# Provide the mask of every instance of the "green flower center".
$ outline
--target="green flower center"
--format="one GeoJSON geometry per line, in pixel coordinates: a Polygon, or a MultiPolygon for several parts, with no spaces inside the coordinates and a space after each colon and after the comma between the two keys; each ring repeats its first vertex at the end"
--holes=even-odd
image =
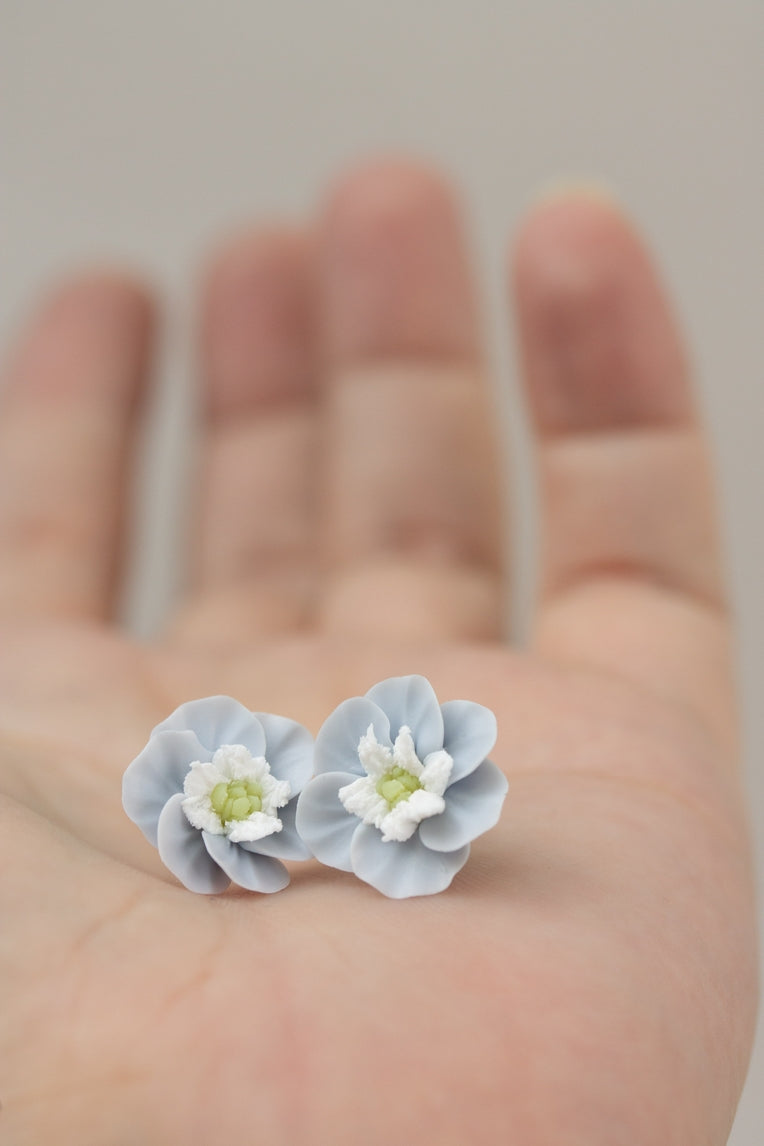
{"type": "Polygon", "coordinates": [[[398,803],[409,798],[411,794],[423,787],[418,778],[410,772],[399,766],[394,766],[379,779],[376,785],[376,791],[387,801],[390,808],[394,808],[398,803]]]}
{"type": "Polygon", "coordinates": [[[223,782],[217,784],[210,794],[211,803],[214,810],[224,825],[233,820],[239,821],[247,819],[252,813],[262,811],[262,788],[257,782],[250,780],[235,780],[227,783],[223,782]]]}

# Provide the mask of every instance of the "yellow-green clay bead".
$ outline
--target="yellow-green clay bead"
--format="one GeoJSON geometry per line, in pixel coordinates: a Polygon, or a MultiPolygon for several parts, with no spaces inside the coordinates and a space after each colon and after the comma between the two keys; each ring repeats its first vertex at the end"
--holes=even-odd
{"type": "Polygon", "coordinates": [[[391,804],[398,800],[404,794],[406,790],[403,784],[397,779],[391,779],[382,782],[380,790],[383,797],[391,804]]]}
{"type": "Polygon", "coordinates": [[[232,805],[231,818],[238,820],[245,819],[250,813],[250,806],[248,796],[244,795],[233,800],[232,805]]]}
{"type": "Polygon", "coordinates": [[[412,793],[422,788],[422,785],[417,777],[403,768],[396,765],[381,777],[376,786],[376,790],[388,803],[392,808],[402,801],[409,798],[412,793]]]}
{"type": "Polygon", "coordinates": [[[214,787],[210,795],[211,804],[216,813],[220,816],[225,805],[228,795],[228,787],[226,783],[221,782],[214,787]]]}

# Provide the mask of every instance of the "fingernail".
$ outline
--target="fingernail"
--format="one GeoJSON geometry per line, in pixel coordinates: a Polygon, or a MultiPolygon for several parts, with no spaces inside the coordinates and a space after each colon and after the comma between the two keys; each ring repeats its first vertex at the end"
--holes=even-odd
{"type": "Polygon", "coordinates": [[[570,198],[588,199],[614,207],[619,205],[619,198],[610,185],[598,179],[590,177],[562,176],[541,184],[532,196],[532,202],[533,206],[570,198]]]}

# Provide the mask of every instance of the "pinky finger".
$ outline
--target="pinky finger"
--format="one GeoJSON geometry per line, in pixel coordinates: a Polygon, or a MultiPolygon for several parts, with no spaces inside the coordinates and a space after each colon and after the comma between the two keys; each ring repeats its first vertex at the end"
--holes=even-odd
{"type": "Polygon", "coordinates": [[[141,288],[117,274],[95,273],[80,276],[61,286],[45,303],[29,325],[7,367],[0,393],[0,614],[106,618],[111,610],[119,561],[127,467],[140,389],[147,369],[153,318],[151,303],[141,288]]]}

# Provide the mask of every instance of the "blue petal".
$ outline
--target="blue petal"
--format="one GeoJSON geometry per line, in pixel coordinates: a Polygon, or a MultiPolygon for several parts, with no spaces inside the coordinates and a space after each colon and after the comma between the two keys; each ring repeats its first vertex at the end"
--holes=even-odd
{"type": "Polygon", "coordinates": [[[391,739],[395,739],[401,727],[406,724],[411,730],[417,755],[421,760],[430,753],[443,748],[444,740],[444,721],[435,692],[427,679],[418,675],[386,679],[375,686],[365,695],[385,712],[389,719],[391,739]]]}
{"type": "Polygon", "coordinates": [[[448,788],[445,793],[446,808],[442,813],[425,820],[420,824],[419,835],[423,844],[439,852],[449,852],[468,843],[495,825],[499,818],[508,786],[506,778],[501,770],[489,760],[484,760],[479,767],[463,779],[448,788]]]}
{"type": "Polygon", "coordinates": [[[152,737],[166,729],[189,729],[195,732],[201,743],[213,753],[223,744],[240,744],[245,746],[254,757],[265,756],[265,733],[257,717],[239,702],[227,696],[214,696],[188,702],[178,707],[170,716],[155,727],[151,733],[152,737]]]}
{"type": "Polygon", "coordinates": [[[495,714],[486,707],[471,701],[455,700],[443,704],[441,708],[444,721],[444,747],[454,762],[449,784],[453,784],[471,773],[489,754],[495,745],[497,733],[497,724],[495,714]]]}
{"type": "Polygon", "coordinates": [[[223,892],[230,883],[229,877],[212,859],[205,848],[201,832],[189,823],[181,806],[184,797],[183,793],[177,793],[166,804],[159,818],[158,829],[158,851],[163,862],[185,887],[192,891],[207,894],[223,892]]]}
{"type": "Polygon", "coordinates": [[[289,802],[285,807],[277,810],[283,826],[281,832],[275,832],[259,840],[248,842],[241,842],[237,845],[245,850],[266,856],[271,856],[280,860],[305,860],[311,858],[312,853],[297,831],[295,821],[297,802],[296,798],[289,802]]]}
{"type": "Polygon", "coordinates": [[[233,882],[246,889],[265,893],[277,892],[289,884],[289,875],[285,866],[276,859],[242,850],[240,844],[232,843],[226,836],[211,834],[203,830],[202,835],[204,846],[212,859],[233,882]]]}
{"type": "Polygon", "coordinates": [[[296,721],[277,715],[262,713],[254,713],[264,731],[266,742],[265,755],[275,776],[280,780],[287,780],[290,784],[292,796],[296,796],[303,788],[313,774],[313,738],[308,730],[296,721]]]}
{"type": "Polygon", "coordinates": [[[298,832],[313,854],[321,863],[345,871],[352,871],[350,851],[353,834],[361,822],[357,816],[348,812],[339,799],[338,792],[340,788],[353,782],[358,776],[345,772],[328,772],[316,777],[306,787],[298,798],[296,824],[298,832]]]}
{"type": "Polygon", "coordinates": [[[380,744],[391,747],[390,722],[384,711],[376,704],[364,697],[353,697],[340,704],[323,724],[316,738],[314,757],[314,770],[316,774],[341,771],[353,773],[354,778],[366,775],[358,755],[358,747],[361,737],[366,734],[369,725],[373,725],[376,738],[380,744]]]}
{"type": "Polygon", "coordinates": [[[425,847],[417,832],[406,842],[383,841],[380,831],[372,825],[361,824],[354,834],[351,849],[352,869],[358,877],[389,897],[400,898],[438,893],[449,886],[454,876],[466,862],[470,851],[469,844],[450,852],[432,851],[425,847]]]}
{"type": "Polygon", "coordinates": [[[128,817],[133,820],[152,844],[157,847],[157,825],[161,813],[170,798],[183,790],[184,780],[191,763],[198,761],[206,762],[211,759],[211,752],[204,748],[192,731],[177,731],[167,730],[153,735],[142,751],[125,770],[122,786],[122,802],[128,817]]]}

